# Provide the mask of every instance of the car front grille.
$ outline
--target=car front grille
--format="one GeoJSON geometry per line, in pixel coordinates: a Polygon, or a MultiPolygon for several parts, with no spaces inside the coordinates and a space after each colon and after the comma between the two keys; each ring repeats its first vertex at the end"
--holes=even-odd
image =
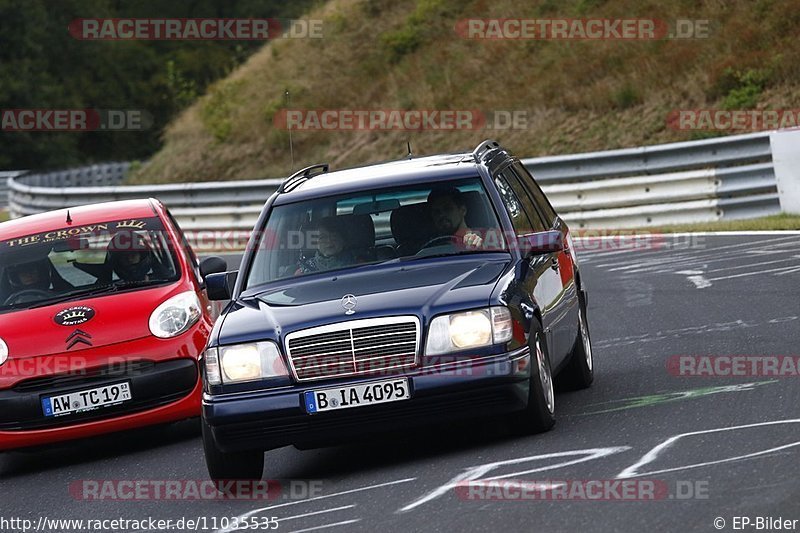
{"type": "Polygon", "coordinates": [[[413,316],[402,316],[359,320],[308,329],[289,334],[286,339],[287,351],[294,376],[301,382],[328,378],[383,372],[389,373],[416,365],[419,351],[420,327],[418,319],[413,316]]]}

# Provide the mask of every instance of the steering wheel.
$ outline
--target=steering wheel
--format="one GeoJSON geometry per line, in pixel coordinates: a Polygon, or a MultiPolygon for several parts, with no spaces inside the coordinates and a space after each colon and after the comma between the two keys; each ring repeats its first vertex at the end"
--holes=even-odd
{"type": "Polygon", "coordinates": [[[453,236],[447,235],[445,236],[441,236],[435,237],[426,242],[420,249],[421,250],[431,247],[436,246],[440,246],[446,244],[456,246],[457,239],[453,236]]]}
{"type": "Polygon", "coordinates": [[[11,305],[28,301],[33,301],[40,298],[47,298],[51,296],[51,292],[46,290],[38,289],[26,289],[15,293],[10,296],[4,301],[4,305],[11,305]]]}

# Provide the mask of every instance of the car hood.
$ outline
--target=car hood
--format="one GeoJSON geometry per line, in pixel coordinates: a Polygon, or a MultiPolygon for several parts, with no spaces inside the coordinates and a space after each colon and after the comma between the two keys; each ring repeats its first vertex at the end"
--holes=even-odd
{"type": "Polygon", "coordinates": [[[76,299],[39,308],[15,311],[0,315],[0,336],[8,345],[9,359],[73,353],[151,336],[148,323],[150,315],[157,306],[178,291],[175,284],[165,286],[131,291],[84,299],[76,299]],[[56,318],[67,323],[63,325],[56,322],[56,318]],[[92,311],[74,309],[70,308],[88,308],[92,311]]]}
{"type": "Polygon", "coordinates": [[[435,315],[456,310],[488,306],[493,287],[510,262],[505,253],[475,256],[369,266],[340,273],[291,280],[291,284],[273,288],[234,304],[230,307],[219,330],[218,343],[224,345],[268,339],[282,342],[285,335],[294,331],[327,324],[382,316],[413,315],[420,317],[424,326],[435,315]],[[345,295],[355,296],[355,306],[352,314],[346,314],[345,295]]]}

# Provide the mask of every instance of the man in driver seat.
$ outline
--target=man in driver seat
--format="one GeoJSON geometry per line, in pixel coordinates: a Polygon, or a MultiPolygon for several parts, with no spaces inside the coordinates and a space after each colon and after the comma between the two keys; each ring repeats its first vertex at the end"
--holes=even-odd
{"type": "Polygon", "coordinates": [[[6,269],[6,275],[7,281],[11,289],[15,292],[19,292],[23,290],[49,290],[51,287],[51,267],[49,259],[45,257],[41,259],[35,260],[30,262],[11,265],[6,269]]]}
{"type": "Polygon", "coordinates": [[[64,290],[68,286],[56,274],[54,277],[52,265],[48,257],[42,258],[8,265],[4,270],[0,290],[4,302],[12,301],[18,295],[22,295],[29,291],[34,291],[47,293],[56,290],[64,290]]]}
{"type": "Polygon", "coordinates": [[[480,248],[483,244],[483,239],[469,228],[466,223],[467,207],[461,192],[456,187],[441,187],[432,189],[428,196],[427,202],[435,228],[440,238],[452,237],[458,245],[471,249],[480,248]]]}

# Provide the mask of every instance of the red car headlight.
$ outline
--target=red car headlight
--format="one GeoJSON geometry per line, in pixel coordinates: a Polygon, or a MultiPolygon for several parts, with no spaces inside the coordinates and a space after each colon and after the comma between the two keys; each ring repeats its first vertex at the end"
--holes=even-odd
{"type": "Polygon", "coordinates": [[[170,298],[157,307],[153,312],[149,320],[149,328],[153,335],[160,338],[170,338],[184,333],[199,320],[202,314],[200,301],[195,293],[191,291],[186,291],[170,298]]]}
{"type": "Polygon", "coordinates": [[[0,366],[1,366],[5,363],[7,359],[9,354],[7,344],[0,337],[0,366]]]}

